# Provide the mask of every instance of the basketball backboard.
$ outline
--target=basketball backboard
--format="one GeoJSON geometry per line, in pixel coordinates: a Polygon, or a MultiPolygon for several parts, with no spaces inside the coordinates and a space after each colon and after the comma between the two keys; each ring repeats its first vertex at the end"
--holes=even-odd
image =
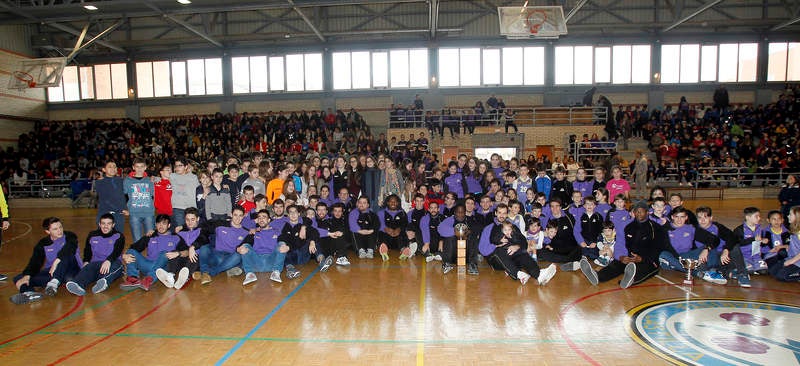
{"type": "Polygon", "coordinates": [[[41,88],[57,86],[60,84],[63,70],[66,64],[66,58],[61,57],[55,58],[42,58],[21,60],[12,72],[9,81],[8,88],[20,90],[30,88],[41,88]]]}
{"type": "Polygon", "coordinates": [[[526,7],[498,7],[499,22],[501,35],[505,36],[509,39],[517,39],[540,38],[548,39],[557,38],[561,35],[567,34],[567,28],[562,6],[528,6],[526,7]]]}

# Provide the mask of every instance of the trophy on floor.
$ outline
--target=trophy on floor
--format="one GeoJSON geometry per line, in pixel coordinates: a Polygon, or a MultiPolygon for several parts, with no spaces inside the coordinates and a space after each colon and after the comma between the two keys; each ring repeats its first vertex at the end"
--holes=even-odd
{"type": "Polygon", "coordinates": [[[458,273],[466,273],[466,259],[467,237],[469,236],[470,230],[468,225],[464,223],[459,223],[454,226],[454,230],[457,241],[457,259],[456,261],[458,273]]]}
{"type": "Polygon", "coordinates": [[[686,258],[680,258],[679,256],[679,261],[684,269],[686,269],[686,278],[683,282],[684,285],[691,286],[693,285],[692,270],[697,268],[700,264],[700,261],[696,259],[686,258]]]}

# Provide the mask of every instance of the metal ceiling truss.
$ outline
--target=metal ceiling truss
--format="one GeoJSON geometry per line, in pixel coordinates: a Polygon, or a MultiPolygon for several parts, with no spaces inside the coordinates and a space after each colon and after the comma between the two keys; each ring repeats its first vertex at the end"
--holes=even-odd
{"type": "MultiPolygon", "coordinates": [[[[521,6],[522,0],[268,0],[256,3],[250,0],[233,0],[211,5],[178,6],[173,0],[92,0],[102,10],[90,13],[79,7],[81,0],[0,0],[0,24],[36,23],[78,37],[81,33],[80,27],[88,22],[92,25],[85,36],[92,43],[121,53],[145,52],[171,46],[179,48],[203,48],[207,42],[217,48],[235,48],[242,42],[261,42],[265,44],[306,44],[312,41],[325,43],[370,41],[359,36],[371,35],[396,40],[418,41],[422,39],[433,40],[444,33],[464,39],[501,39],[489,25],[490,19],[497,18],[497,6],[521,6]],[[180,29],[191,36],[174,35],[180,29]],[[152,22],[155,17],[164,22],[152,22]]],[[[567,10],[565,16],[572,34],[581,37],[601,36],[608,33],[634,35],[674,32],[749,32],[790,34],[800,19],[800,0],[763,0],[759,3],[716,0],[549,0],[534,2],[540,5],[561,5],[567,10]]]]}

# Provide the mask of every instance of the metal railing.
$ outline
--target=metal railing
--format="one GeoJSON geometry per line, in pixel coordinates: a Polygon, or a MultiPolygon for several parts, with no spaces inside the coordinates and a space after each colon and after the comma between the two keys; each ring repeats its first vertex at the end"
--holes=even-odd
{"type": "Polygon", "coordinates": [[[577,141],[575,142],[569,143],[569,148],[570,154],[575,160],[580,162],[584,158],[588,157],[594,159],[601,158],[606,158],[612,155],[612,153],[618,150],[618,146],[616,141],[591,141],[587,142],[583,141],[577,141]]]}
{"type": "Polygon", "coordinates": [[[73,192],[71,186],[72,180],[68,179],[44,179],[40,180],[29,180],[25,185],[17,185],[10,182],[9,186],[9,198],[58,198],[71,197],[73,192]]]}
{"type": "MultiPolygon", "coordinates": [[[[486,126],[503,125],[505,116],[502,112],[477,114],[470,108],[462,107],[453,107],[439,110],[401,110],[388,112],[389,119],[388,128],[418,128],[434,126],[448,126],[452,124],[460,126],[468,125],[475,126],[486,126]]],[[[512,108],[516,112],[513,116],[514,123],[518,126],[547,126],[604,124],[607,116],[607,110],[603,107],[535,107],[533,108],[512,108]]]]}

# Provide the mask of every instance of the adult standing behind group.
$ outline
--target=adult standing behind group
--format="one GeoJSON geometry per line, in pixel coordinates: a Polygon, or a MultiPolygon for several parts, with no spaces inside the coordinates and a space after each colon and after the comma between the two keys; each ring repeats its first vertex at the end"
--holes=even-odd
{"type": "Polygon", "coordinates": [[[124,179],[118,175],[118,167],[114,161],[107,161],[102,170],[104,174],[102,179],[96,180],[94,186],[98,196],[98,210],[95,222],[99,222],[101,216],[107,213],[113,214],[114,219],[114,227],[117,232],[123,232],[125,221],[124,216],[128,215],[126,204],[125,192],[123,188],[124,179]]]}
{"type": "Polygon", "coordinates": [[[199,185],[198,177],[193,173],[191,167],[185,158],[179,158],[174,163],[173,172],[170,176],[170,181],[172,185],[172,196],[171,200],[172,206],[172,227],[182,226],[184,223],[185,209],[192,207],[196,208],[196,189],[199,185]]]}
{"type": "Polygon", "coordinates": [[[797,205],[800,205],[800,183],[795,175],[790,175],[786,177],[786,182],[779,192],[778,199],[781,206],[781,211],[784,216],[788,218],[790,208],[797,205]]]}

